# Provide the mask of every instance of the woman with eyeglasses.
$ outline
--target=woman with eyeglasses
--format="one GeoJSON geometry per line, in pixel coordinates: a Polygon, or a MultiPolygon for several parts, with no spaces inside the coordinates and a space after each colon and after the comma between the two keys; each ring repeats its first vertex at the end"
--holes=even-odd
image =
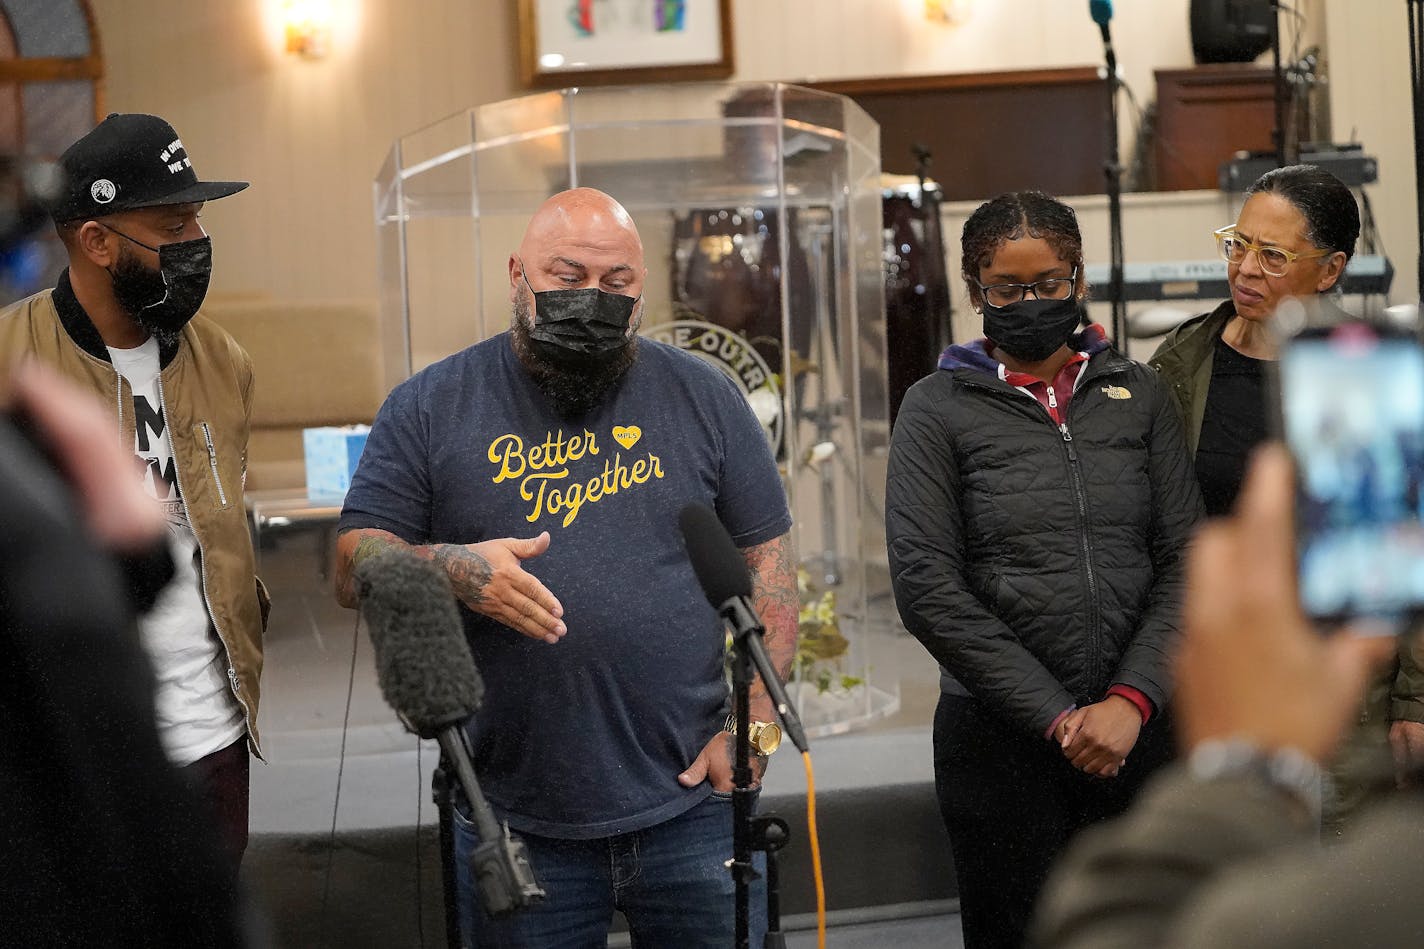
{"type": "Polygon", "coordinates": [[[963,226],[962,265],[972,304],[983,316],[985,338],[946,349],[935,372],[908,390],[893,428],[887,484],[887,536],[894,592],[901,618],[941,666],[941,694],[933,725],[936,786],[956,865],[965,945],[970,948],[1021,946],[1033,903],[1054,858],[1079,827],[1122,811],[1147,775],[1170,756],[1170,734],[1163,715],[1170,689],[1169,653],[1177,633],[1183,552],[1201,507],[1175,406],[1158,374],[1115,351],[1097,325],[1082,326],[1082,241],[1073,209],[1041,192],[1003,194],[978,208],[963,226]]]}
{"type": "Polygon", "coordinates": [[[1354,250],[1360,227],[1358,208],[1351,190],[1335,176],[1313,165],[1295,165],[1269,171],[1250,186],[1236,223],[1215,232],[1220,254],[1227,262],[1231,298],[1212,311],[1188,321],[1168,335],[1150,361],[1171,386],[1182,417],[1208,515],[1229,514],[1243,478],[1248,456],[1268,434],[1266,364],[1277,357],[1277,343],[1270,325],[1279,304],[1288,298],[1305,299],[1322,308],[1335,308],[1327,296],[1337,284],[1354,250]]]}
{"type": "MultiPolygon", "coordinates": [[[[1331,297],[1352,254],[1361,228],[1358,208],[1349,187],[1333,175],[1315,166],[1297,165],[1269,171],[1251,185],[1236,224],[1216,231],[1222,256],[1226,259],[1232,298],[1209,313],[1187,322],[1166,337],[1151,361],[1171,386],[1183,418],[1207,512],[1214,516],[1231,512],[1251,451],[1269,435],[1266,364],[1277,357],[1277,343],[1269,325],[1280,302],[1293,296],[1347,319],[1331,297]]],[[[1424,756],[1424,638],[1402,638],[1399,656],[1370,686],[1355,729],[1331,767],[1323,816],[1326,833],[1336,837],[1364,803],[1391,790],[1424,756]]]]}

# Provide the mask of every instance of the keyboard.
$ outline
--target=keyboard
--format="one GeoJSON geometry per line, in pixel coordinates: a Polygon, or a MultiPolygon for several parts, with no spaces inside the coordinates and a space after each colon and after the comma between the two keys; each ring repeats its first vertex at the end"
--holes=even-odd
{"type": "MultiPolygon", "coordinates": [[[[1208,260],[1129,263],[1124,266],[1124,297],[1126,301],[1226,299],[1230,294],[1227,279],[1227,263],[1221,259],[1208,260]]],[[[1356,255],[1350,262],[1340,283],[1345,294],[1387,294],[1391,286],[1394,270],[1389,260],[1381,255],[1356,255]]],[[[1110,266],[1091,263],[1085,267],[1085,276],[1093,289],[1092,300],[1111,303],[1110,266]]]]}

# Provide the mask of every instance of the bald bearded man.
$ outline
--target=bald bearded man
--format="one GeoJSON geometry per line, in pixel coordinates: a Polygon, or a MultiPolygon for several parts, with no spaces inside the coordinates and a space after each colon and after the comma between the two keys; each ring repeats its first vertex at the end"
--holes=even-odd
{"type": "MultiPolygon", "coordinates": [[[[731,760],[723,626],[699,588],[679,535],[678,514],[689,502],[712,506],[747,558],[772,660],[784,676],[794,653],[798,609],[786,498],[768,445],[742,394],[719,370],[676,348],[638,337],[646,275],[642,244],[632,219],[614,199],[590,188],[552,196],[535,214],[508,266],[512,329],[432,365],[393,390],[376,419],[340,518],[336,584],[343,605],[357,606],[352,571],[363,560],[391,546],[403,546],[443,567],[461,603],[465,632],[487,688],[481,709],[467,724],[479,780],[501,820],[524,837],[547,901],[500,921],[483,916],[466,863],[477,842],[467,814],[456,813],[456,857],[462,930],[468,944],[486,946],[603,945],[615,908],[627,917],[635,946],[728,946],[733,939],[731,760]]],[[[751,694],[754,719],[773,721],[771,703],[759,682],[751,694]]]]}

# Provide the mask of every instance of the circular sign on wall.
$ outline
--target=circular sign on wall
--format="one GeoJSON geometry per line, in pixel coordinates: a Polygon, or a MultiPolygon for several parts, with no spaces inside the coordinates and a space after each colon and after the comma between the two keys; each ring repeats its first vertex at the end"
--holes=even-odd
{"type": "Polygon", "coordinates": [[[774,455],[781,449],[784,421],[783,403],[776,375],[763,358],[743,336],[723,327],[697,320],[678,320],[646,328],[644,336],[689,352],[715,366],[737,384],[764,430],[774,455]]]}

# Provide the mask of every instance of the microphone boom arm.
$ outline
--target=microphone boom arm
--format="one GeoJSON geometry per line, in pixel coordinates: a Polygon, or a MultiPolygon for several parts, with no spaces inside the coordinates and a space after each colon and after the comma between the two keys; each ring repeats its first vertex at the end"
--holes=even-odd
{"type": "Polygon", "coordinates": [[[480,842],[471,854],[470,863],[476,890],[487,913],[492,917],[500,917],[541,902],[547,897],[535,876],[526,845],[498,822],[491,807],[481,791],[474,771],[468,739],[462,726],[442,728],[437,736],[444,760],[452,767],[469,806],[480,842]]]}
{"type": "MultiPolygon", "coordinates": [[[[745,597],[736,596],[724,603],[721,611],[733,628],[735,646],[745,650],[754,664],[768,692],[786,734],[800,751],[807,752],[809,747],[798,715],[766,651],[763,639],[766,627],[745,597]]],[[[742,727],[745,715],[738,715],[738,727],[742,727]]]]}
{"type": "Polygon", "coordinates": [[[489,841],[504,836],[501,826],[481,790],[472,763],[472,754],[464,728],[452,727],[442,729],[436,737],[445,760],[455,773],[459,785],[465,794],[478,835],[482,841],[489,841]]]}
{"type": "Polygon", "coordinates": [[[776,708],[776,716],[780,719],[788,737],[800,752],[809,750],[799,716],[776,670],[762,640],[766,633],[765,625],[745,597],[733,597],[722,605],[722,613],[732,625],[733,641],[750,656],[776,708]]]}

